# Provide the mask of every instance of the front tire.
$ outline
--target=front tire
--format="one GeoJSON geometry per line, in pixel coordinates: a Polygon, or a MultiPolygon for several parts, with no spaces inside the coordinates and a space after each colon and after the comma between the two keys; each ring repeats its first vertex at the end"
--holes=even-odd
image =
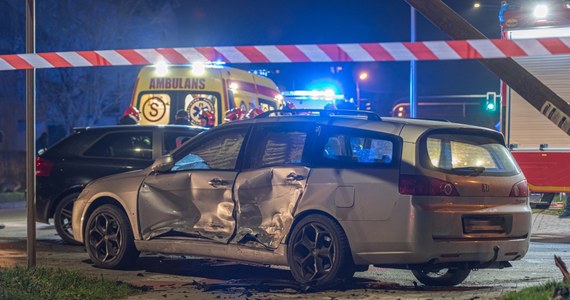
{"type": "Polygon", "coordinates": [[[72,229],[72,213],[74,202],[77,198],[79,194],[75,193],[67,196],[62,199],[58,204],[55,209],[54,214],[54,225],[56,230],[58,234],[64,242],[75,245],[79,245],[80,243],[74,239],[72,229]]]}
{"type": "Polygon", "coordinates": [[[429,286],[453,286],[457,285],[461,283],[467,278],[471,271],[470,269],[466,268],[420,268],[412,270],[413,275],[422,283],[429,286]]]}
{"type": "Polygon", "coordinates": [[[329,218],[321,215],[310,215],[299,222],[292,231],[289,239],[287,255],[291,272],[295,280],[303,284],[321,288],[331,286],[351,278],[355,272],[351,254],[347,238],[340,225],[329,218]]]}
{"type": "Polygon", "coordinates": [[[136,248],[134,242],[134,238],[129,220],[123,211],[114,205],[106,204],[96,209],[89,218],[85,230],[85,247],[91,259],[96,266],[104,268],[126,268],[133,265],[140,253],[136,248]]]}

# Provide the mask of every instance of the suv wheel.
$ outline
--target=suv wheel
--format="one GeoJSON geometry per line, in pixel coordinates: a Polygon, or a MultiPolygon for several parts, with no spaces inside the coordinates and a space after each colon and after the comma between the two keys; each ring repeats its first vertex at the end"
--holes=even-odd
{"type": "Polygon", "coordinates": [[[56,231],[63,241],[70,244],[79,245],[80,243],[75,240],[73,236],[72,227],[72,217],[73,203],[78,196],[78,192],[67,196],[62,199],[56,207],[54,213],[54,223],[56,231]]]}
{"type": "Polygon", "coordinates": [[[319,215],[312,215],[303,219],[296,225],[291,234],[288,245],[288,260],[291,272],[296,281],[312,286],[319,287],[327,287],[351,278],[354,274],[354,267],[346,235],[340,226],[335,222],[327,217],[319,215]]]}
{"type": "Polygon", "coordinates": [[[459,284],[463,282],[469,275],[471,270],[467,268],[440,268],[442,269],[434,268],[420,268],[412,270],[413,275],[422,283],[429,286],[454,286],[459,284]]]}
{"type": "Polygon", "coordinates": [[[91,259],[96,266],[106,268],[125,268],[133,265],[140,253],[135,247],[133,235],[129,220],[123,211],[116,206],[108,204],[96,209],[89,218],[85,230],[85,243],[86,249],[91,259]]]}

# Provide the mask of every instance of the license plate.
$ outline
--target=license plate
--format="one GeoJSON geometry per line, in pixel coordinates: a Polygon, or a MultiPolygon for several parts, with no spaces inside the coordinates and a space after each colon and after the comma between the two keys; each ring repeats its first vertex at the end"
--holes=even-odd
{"type": "Polygon", "coordinates": [[[480,234],[484,233],[505,234],[510,232],[510,225],[512,218],[509,216],[502,216],[477,215],[475,216],[463,216],[463,230],[465,234],[480,234]]]}

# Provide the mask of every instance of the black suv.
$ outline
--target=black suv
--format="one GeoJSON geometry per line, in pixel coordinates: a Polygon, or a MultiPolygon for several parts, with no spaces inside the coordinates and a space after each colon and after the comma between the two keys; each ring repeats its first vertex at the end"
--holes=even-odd
{"type": "Polygon", "coordinates": [[[159,126],[122,125],[118,126],[91,127],[75,129],[74,133],[39,155],[36,160],[37,195],[36,212],[36,218],[38,222],[49,223],[49,218],[54,218],[55,228],[62,239],[69,243],[76,243],[71,229],[71,215],[74,201],[86,184],[92,180],[108,175],[145,168],[150,165],[157,158],[169,152],[188,139],[205,130],[199,127],[171,125],[159,126]]]}

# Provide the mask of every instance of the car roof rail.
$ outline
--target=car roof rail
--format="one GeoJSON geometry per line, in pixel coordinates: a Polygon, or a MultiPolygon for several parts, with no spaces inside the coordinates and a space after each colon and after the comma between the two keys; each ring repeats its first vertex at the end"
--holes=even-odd
{"type": "Polygon", "coordinates": [[[261,113],[254,118],[266,118],[272,116],[293,116],[291,115],[300,116],[309,116],[332,117],[342,117],[362,119],[378,121],[382,120],[380,116],[373,112],[368,111],[352,110],[342,110],[334,109],[336,110],[316,109],[289,109],[285,110],[271,110],[261,113]]]}
{"type": "Polygon", "coordinates": [[[74,127],[73,129],[73,133],[75,134],[83,132],[87,130],[87,127],[74,127]]]}

